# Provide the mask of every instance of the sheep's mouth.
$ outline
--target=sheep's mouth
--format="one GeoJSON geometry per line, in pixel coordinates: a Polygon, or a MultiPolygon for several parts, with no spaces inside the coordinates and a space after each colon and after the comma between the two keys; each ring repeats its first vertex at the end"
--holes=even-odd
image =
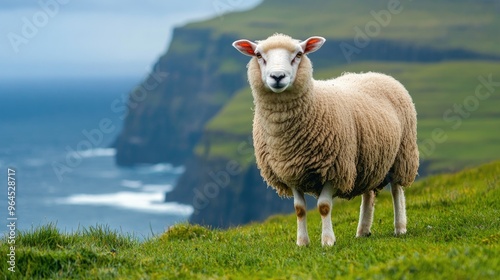
{"type": "Polygon", "coordinates": [[[282,87],[270,87],[271,90],[276,93],[280,93],[284,91],[286,88],[285,86],[280,86],[282,87]]]}
{"type": "Polygon", "coordinates": [[[278,93],[282,92],[287,88],[288,84],[282,83],[275,83],[271,85],[268,85],[271,90],[276,93],[278,93]]]}

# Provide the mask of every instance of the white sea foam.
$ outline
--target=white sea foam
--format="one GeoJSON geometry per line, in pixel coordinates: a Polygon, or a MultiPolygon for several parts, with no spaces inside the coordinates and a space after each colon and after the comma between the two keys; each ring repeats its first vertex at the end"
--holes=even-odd
{"type": "Polygon", "coordinates": [[[171,164],[167,163],[157,163],[159,164],[152,165],[146,166],[148,165],[139,166],[138,168],[139,172],[143,174],[160,173],[167,173],[180,174],[184,172],[185,168],[182,166],[175,167],[171,164]]]}
{"type": "Polygon", "coordinates": [[[159,214],[184,215],[186,216],[191,215],[193,211],[193,207],[189,205],[185,205],[174,202],[164,203],[164,197],[165,197],[163,192],[128,192],[122,192],[107,194],[78,194],[70,196],[66,198],[57,199],[56,202],[60,204],[78,205],[105,206],[133,210],[143,212],[159,214]]]}
{"type": "Polygon", "coordinates": [[[160,192],[164,193],[169,192],[173,190],[173,186],[169,184],[161,184],[163,185],[157,184],[145,184],[144,186],[143,184],[142,190],[146,192],[160,192]]]}
{"type": "Polygon", "coordinates": [[[81,151],[76,151],[71,153],[75,156],[78,156],[83,158],[100,157],[111,157],[116,155],[116,149],[112,148],[96,148],[92,149],[89,149],[81,151]]]}

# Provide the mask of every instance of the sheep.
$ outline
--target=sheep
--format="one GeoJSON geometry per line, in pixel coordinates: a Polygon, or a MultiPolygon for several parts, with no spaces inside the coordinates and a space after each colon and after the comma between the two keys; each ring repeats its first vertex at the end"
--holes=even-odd
{"type": "Polygon", "coordinates": [[[253,138],[257,165],[263,178],[280,196],[293,197],[297,221],[297,246],[310,244],[307,230],[305,193],[315,196],[322,221],[321,246],[332,246],[336,242],[331,219],[332,202],[334,197],[349,199],[361,195],[362,199],[356,237],[366,237],[371,235],[375,197],[376,193],[390,183],[394,210],[394,235],[405,235],[407,222],[403,187],[411,186],[417,175],[419,157],[416,139],[416,112],[412,99],[402,84],[392,77],[379,73],[344,73],[339,77],[328,80],[314,80],[312,76],[312,65],[307,55],[319,49],[326,39],[316,36],[300,41],[283,34],[274,34],[265,40],[253,42],[245,39],[235,41],[232,45],[243,54],[252,57],[247,66],[247,74],[254,101],[253,138]]]}

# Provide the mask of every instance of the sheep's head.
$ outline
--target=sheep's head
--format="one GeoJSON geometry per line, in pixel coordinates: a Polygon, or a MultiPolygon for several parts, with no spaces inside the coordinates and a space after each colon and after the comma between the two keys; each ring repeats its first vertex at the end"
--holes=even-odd
{"type": "Polygon", "coordinates": [[[245,39],[235,41],[232,45],[243,54],[253,57],[257,60],[260,68],[262,83],[272,91],[278,93],[284,91],[294,83],[299,66],[303,55],[313,52],[319,49],[326,40],[322,37],[313,36],[303,41],[296,40],[286,35],[276,34],[265,40],[253,42],[245,39]]]}

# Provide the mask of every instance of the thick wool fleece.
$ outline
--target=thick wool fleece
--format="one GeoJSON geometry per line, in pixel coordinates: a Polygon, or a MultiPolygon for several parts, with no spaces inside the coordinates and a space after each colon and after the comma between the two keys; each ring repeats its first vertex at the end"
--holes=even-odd
{"type": "MultiPolygon", "coordinates": [[[[261,72],[256,58],[252,58],[248,66],[248,77],[253,93],[255,109],[253,125],[253,135],[257,164],[265,181],[276,190],[280,196],[291,196],[294,188],[318,197],[326,181],[332,182],[336,191],[335,195],[344,198],[351,198],[371,190],[379,189],[390,183],[408,186],[413,182],[417,174],[419,159],[416,138],[416,112],[410,96],[403,86],[392,77],[372,72],[362,74],[346,73],[336,79],[317,81],[312,79],[312,64],[304,55],[299,66],[294,84],[284,92],[275,93],[266,88],[261,79],[261,72]]],[[[288,42],[284,42],[282,47],[287,48],[288,42]]],[[[273,48],[280,45],[273,41],[273,48]]]]}

